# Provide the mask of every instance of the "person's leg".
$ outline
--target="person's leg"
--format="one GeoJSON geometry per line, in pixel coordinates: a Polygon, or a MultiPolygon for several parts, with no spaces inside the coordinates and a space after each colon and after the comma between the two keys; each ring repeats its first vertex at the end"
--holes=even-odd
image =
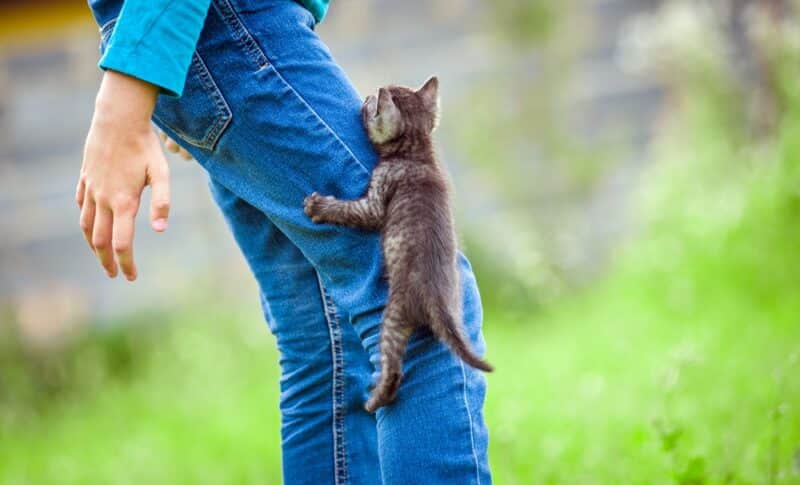
{"type": "MultiPolygon", "coordinates": [[[[179,100],[161,99],[155,121],[197,158],[215,182],[264,214],[313,266],[336,305],[353,326],[373,365],[379,365],[378,336],[387,290],[378,235],[336,226],[313,224],[303,213],[303,198],[314,191],[348,199],[358,198],[366,188],[376,158],[362,127],[359,114],[361,99],[313,31],[313,18],[298,4],[290,0],[214,0],[183,97],[179,100]]],[[[411,339],[404,369],[405,379],[394,405],[378,413],[378,437],[382,472],[387,483],[489,483],[486,430],[481,412],[486,385],[482,374],[463,365],[427,332],[417,332],[411,339]]],[[[465,260],[461,260],[465,296],[465,320],[477,351],[482,352],[480,305],[474,280],[465,260]]],[[[345,428],[345,435],[362,433],[361,427],[345,428]]],[[[364,403],[369,389],[358,390],[364,403]]]]}
{"type": "Polygon", "coordinates": [[[341,318],[320,283],[316,271],[293,244],[279,231],[262,212],[212,180],[209,185],[212,193],[259,284],[264,315],[270,329],[276,339],[280,355],[280,398],[283,472],[285,483],[317,485],[321,483],[378,483],[380,475],[374,415],[364,412],[361,389],[368,385],[372,367],[352,327],[341,318]]]}

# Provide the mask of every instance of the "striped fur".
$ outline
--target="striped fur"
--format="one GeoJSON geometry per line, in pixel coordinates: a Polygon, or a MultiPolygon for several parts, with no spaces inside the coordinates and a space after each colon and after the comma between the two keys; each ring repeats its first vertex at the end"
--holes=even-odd
{"type": "Polygon", "coordinates": [[[389,285],[389,298],[384,312],[380,338],[381,375],[365,407],[370,412],[395,400],[403,374],[402,365],[403,355],[410,335],[417,327],[425,326],[468,364],[485,372],[493,369],[472,350],[465,335],[460,309],[460,288],[456,263],[456,243],[447,177],[435,154],[431,135],[438,121],[438,81],[434,76],[417,91],[399,86],[390,86],[379,89],[378,94],[367,97],[362,108],[362,117],[369,136],[379,155],[379,160],[373,172],[366,195],[360,199],[347,201],[313,193],[305,199],[305,212],[316,223],[331,223],[381,232],[384,257],[389,285]]]}

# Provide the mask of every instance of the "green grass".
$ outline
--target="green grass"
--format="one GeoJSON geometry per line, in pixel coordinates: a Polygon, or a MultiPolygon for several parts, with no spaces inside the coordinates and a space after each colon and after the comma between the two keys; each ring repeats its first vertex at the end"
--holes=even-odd
{"type": "Polygon", "coordinates": [[[643,196],[646,227],[625,250],[608,276],[581,294],[568,296],[534,317],[521,316],[513,322],[487,314],[487,330],[492,360],[499,370],[491,379],[487,413],[492,435],[491,457],[497,484],[552,483],[786,483],[800,483],[800,257],[800,195],[797,172],[800,163],[800,124],[788,119],[774,143],[757,150],[739,148],[706,131],[706,143],[667,146],[663,155],[670,161],[651,172],[643,196]]]}
{"type": "Polygon", "coordinates": [[[188,310],[170,321],[157,323],[171,329],[161,334],[129,380],[107,382],[95,392],[73,393],[60,399],[40,416],[22,418],[22,423],[7,422],[0,446],[0,483],[280,483],[279,417],[277,411],[277,355],[271,340],[255,314],[252,320],[239,314],[206,309],[203,313],[188,310]]]}
{"type": "MultiPolygon", "coordinates": [[[[573,299],[531,319],[502,315],[488,308],[486,331],[497,372],[491,376],[486,415],[491,431],[490,455],[496,483],[703,483],[797,483],[800,477],[791,462],[800,445],[800,390],[798,357],[800,331],[794,323],[800,311],[798,300],[765,308],[747,297],[706,304],[689,313],[676,309],[667,297],[659,308],[643,302],[642,295],[652,289],[627,286],[633,281],[623,276],[601,290],[573,299]]],[[[280,483],[280,462],[276,351],[255,313],[188,312],[169,323],[172,329],[129,380],[107,384],[97,392],[65,398],[39,417],[8,425],[0,443],[0,483],[280,483]]]]}
{"type": "Polygon", "coordinates": [[[492,463],[498,483],[702,483],[701,478],[711,483],[800,483],[798,471],[792,464],[792,454],[800,450],[800,366],[797,362],[800,332],[792,323],[800,309],[797,303],[770,310],[748,307],[735,300],[726,305],[710,306],[691,315],[645,305],[630,296],[636,290],[622,283],[557,309],[533,329],[526,323],[493,322],[488,338],[498,373],[491,378],[487,413],[492,435],[492,463]],[[690,474],[689,463],[703,463],[703,469],[690,474]]]}

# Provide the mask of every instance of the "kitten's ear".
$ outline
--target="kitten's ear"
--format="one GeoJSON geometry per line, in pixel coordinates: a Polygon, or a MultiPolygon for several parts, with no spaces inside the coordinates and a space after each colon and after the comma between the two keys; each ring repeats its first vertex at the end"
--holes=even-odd
{"type": "Polygon", "coordinates": [[[380,88],[378,94],[375,104],[375,114],[368,122],[367,128],[370,139],[375,143],[384,143],[397,137],[402,130],[402,117],[400,112],[393,99],[389,90],[385,88],[380,88]]]}
{"type": "Polygon", "coordinates": [[[428,107],[433,110],[438,111],[439,99],[439,82],[437,76],[433,76],[427,80],[417,92],[417,93],[428,107]]]}
{"type": "Polygon", "coordinates": [[[390,92],[385,88],[380,88],[378,94],[378,99],[377,104],[376,115],[380,115],[382,113],[388,113],[395,108],[390,92]]]}

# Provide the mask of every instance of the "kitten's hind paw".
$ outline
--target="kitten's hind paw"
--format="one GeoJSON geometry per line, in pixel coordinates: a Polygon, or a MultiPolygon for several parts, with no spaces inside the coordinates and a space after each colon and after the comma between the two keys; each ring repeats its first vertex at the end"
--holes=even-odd
{"type": "Polygon", "coordinates": [[[364,407],[367,412],[371,414],[376,412],[378,408],[385,406],[389,404],[388,400],[382,399],[377,398],[379,397],[373,396],[366,403],[364,407]]]}
{"type": "Polygon", "coordinates": [[[370,413],[374,413],[378,408],[390,405],[395,401],[400,386],[400,382],[402,378],[402,373],[396,372],[389,373],[379,381],[365,405],[365,410],[370,413]]]}

